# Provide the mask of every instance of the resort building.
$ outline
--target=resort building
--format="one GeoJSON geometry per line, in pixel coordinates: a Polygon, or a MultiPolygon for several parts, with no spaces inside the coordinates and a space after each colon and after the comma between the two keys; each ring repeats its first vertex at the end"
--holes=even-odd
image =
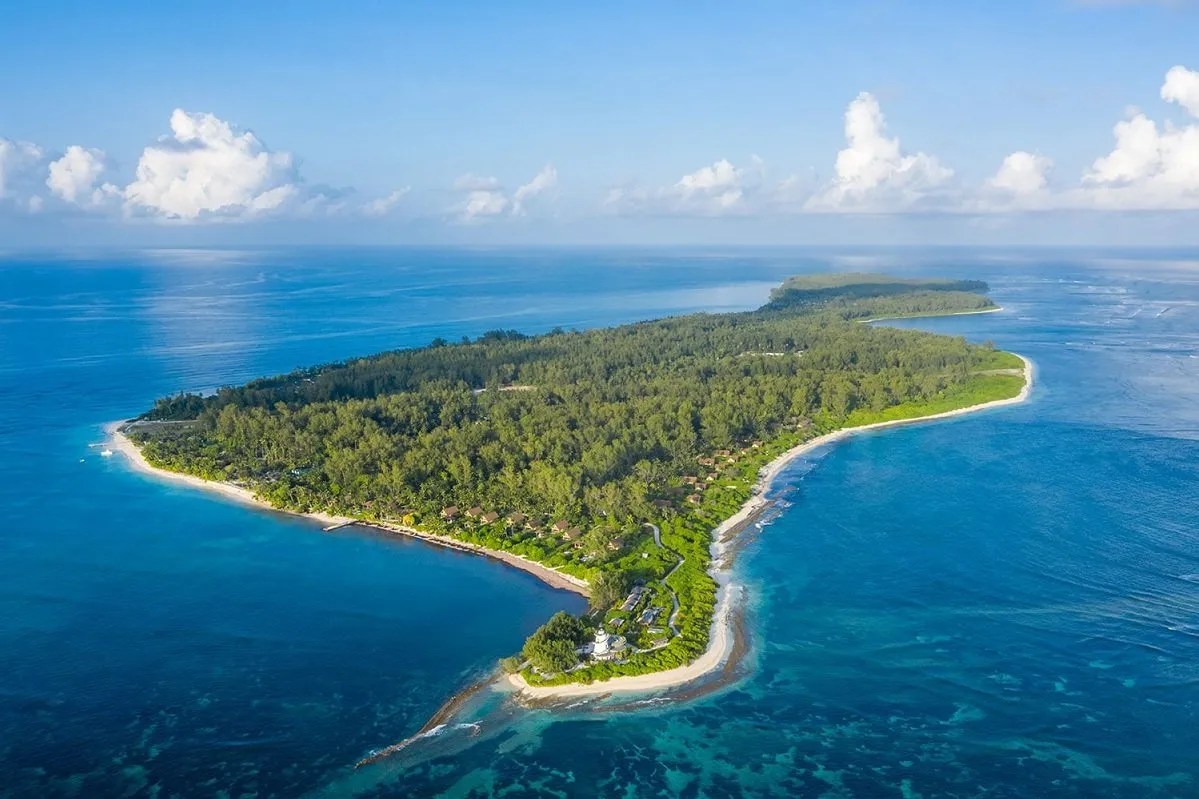
{"type": "Polygon", "coordinates": [[[441,516],[447,520],[454,520],[459,514],[459,508],[456,506],[448,506],[441,511],[441,516]]]}
{"type": "Polygon", "coordinates": [[[647,626],[653,624],[662,612],[664,608],[656,607],[652,607],[645,610],[639,619],[639,623],[647,626]]]}
{"type": "Polygon", "coordinates": [[[622,611],[626,612],[630,612],[637,604],[646,590],[644,586],[636,586],[629,594],[621,607],[622,611]]]}
{"type": "Polygon", "coordinates": [[[470,508],[466,511],[466,515],[470,518],[475,519],[483,515],[484,512],[482,508],[478,506],[475,506],[470,508]]]}
{"type": "Polygon", "coordinates": [[[484,524],[491,524],[496,522],[500,518],[498,513],[494,511],[490,511],[479,517],[480,522],[484,524]]]}

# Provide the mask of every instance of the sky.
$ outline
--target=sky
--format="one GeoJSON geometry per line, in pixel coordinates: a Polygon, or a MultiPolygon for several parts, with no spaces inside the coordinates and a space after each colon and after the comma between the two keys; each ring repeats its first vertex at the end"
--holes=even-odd
{"type": "Polygon", "coordinates": [[[0,246],[263,244],[1199,244],[1199,4],[1190,0],[1024,0],[740,2],[289,2],[11,2],[0,13],[0,246]]]}

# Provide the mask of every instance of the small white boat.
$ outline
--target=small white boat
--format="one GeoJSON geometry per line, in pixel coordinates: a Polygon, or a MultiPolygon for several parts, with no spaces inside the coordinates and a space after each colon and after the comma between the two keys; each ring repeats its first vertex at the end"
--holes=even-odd
{"type": "Polygon", "coordinates": [[[100,455],[104,457],[110,457],[114,454],[112,450],[108,448],[106,448],[100,452],[100,455]]]}

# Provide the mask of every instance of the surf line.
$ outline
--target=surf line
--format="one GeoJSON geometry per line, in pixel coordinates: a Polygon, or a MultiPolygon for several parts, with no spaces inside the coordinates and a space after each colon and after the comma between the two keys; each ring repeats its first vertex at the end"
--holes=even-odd
{"type": "MultiPolygon", "coordinates": [[[[443,704],[415,734],[382,749],[374,751],[357,762],[354,767],[356,769],[376,763],[399,752],[417,740],[438,735],[445,728],[446,723],[465,702],[485,687],[493,683],[495,679],[494,674],[489,674],[456,694],[443,704]]],[[[479,730],[478,724],[462,724],[458,727],[473,727],[476,735],[479,730]]]]}

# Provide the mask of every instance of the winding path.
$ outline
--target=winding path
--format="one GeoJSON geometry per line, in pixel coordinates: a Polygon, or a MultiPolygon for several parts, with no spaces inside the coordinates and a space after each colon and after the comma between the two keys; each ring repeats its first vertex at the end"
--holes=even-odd
{"type": "Polygon", "coordinates": [[[667,621],[667,626],[671,631],[674,638],[681,635],[675,624],[680,610],[680,604],[676,593],[668,584],[669,578],[684,564],[685,560],[681,555],[665,547],[662,543],[660,529],[657,525],[648,522],[644,524],[651,528],[655,543],[658,547],[678,556],[678,563],[659,581],[670,594],[673,606],[672,611],[667,621]]]}

